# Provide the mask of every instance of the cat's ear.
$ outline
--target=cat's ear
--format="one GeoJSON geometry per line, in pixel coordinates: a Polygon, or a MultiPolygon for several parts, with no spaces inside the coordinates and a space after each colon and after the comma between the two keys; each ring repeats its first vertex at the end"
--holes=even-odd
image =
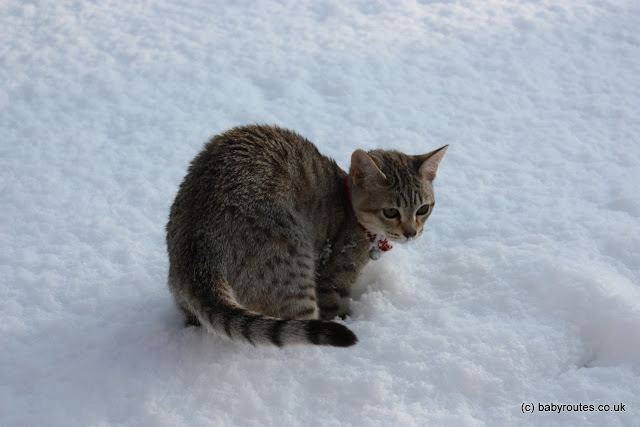
{"type": "Polygon", "coordinates": [[[431,181],[435,179],[438,166],[442,159],[448,148],[448,144],[438,149],[426,154],[422,155],[416,156],[417,162],[419,166],[418,171],[419,176],[424,179],[431,181]]]}
{"type": "Polygon", "coordinates": [[[351,167],[350,171],[354,184],[361,187],[364,186],[369,186],[375,184],[382,184],[386,181],[386,177],[382,171],[377,166],[371,157],[366,152],[359,150],[354,151],[351,157],[351,167]]]}

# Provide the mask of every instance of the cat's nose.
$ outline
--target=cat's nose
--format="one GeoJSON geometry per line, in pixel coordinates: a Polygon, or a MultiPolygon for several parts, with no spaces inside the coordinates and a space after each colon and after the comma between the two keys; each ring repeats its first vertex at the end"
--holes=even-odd
{"type": "Polygon", "coordinates": [[[415,237],[417,233],[416,232],[415,230],[409,230],[404,232],[404,236],[408,239],[415,237]]]}

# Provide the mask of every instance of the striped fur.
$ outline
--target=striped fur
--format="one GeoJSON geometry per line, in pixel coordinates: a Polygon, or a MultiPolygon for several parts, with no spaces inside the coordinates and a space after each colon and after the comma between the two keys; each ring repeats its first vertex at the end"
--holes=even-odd
{"type": "Polygon", "coordinates": [[[319,320],[304,320],[282,319],[265,315],[245,309],[233,298],[230,288],[222,278],[210,288],[224,290],[216,295],[209,295],[208,298],[190,299],[183,302],[188,314],[189,323],[204,326],[209,332],[220,333],[233,340],[246,341],[253,345],[273,345],[280,346],[296,344],[313,344],[337,346],[343,347],[352,345],[357,342],[357,338],[347,327],[334,322],[319,320]]]}
{"type": "Polygon", "coordinates": [[[358,222],[396,241],[406,241],[406,224],[415,220],[413,212],[419,203],[433,203],[431,180],[425,178],[431,171],[435,177],[437,151],[421,157],[377,150],[368,154],[357,150],[352,158],[351,172],[348,176],[334,161],[320,154],[312,143],[293,132],[275,127],[254,125],[236,128],[211,139],[193,161],[173,203],[167,228],[167,242],[169,257],[169,287],[190,324],[201,325],[208,331],[256,345],[316,344],[345,347],[357,343],[357,338],[348,328],[331,320],[337,316],[344,317],[350,314],[349,299],[351,286],[369,259],[370,242],[358,222]],[[382,209],[391,205],[402,210],[403,217],[394,222],[381,217],[382,209]],[[345,179],[352,195],[353,208],[343,195],[345,179]]]}

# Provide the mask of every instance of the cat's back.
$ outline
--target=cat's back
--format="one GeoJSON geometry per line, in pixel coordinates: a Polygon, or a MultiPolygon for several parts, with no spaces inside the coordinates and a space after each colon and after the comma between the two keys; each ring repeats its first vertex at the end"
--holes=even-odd
{"type": "Polygon", "coordinates": [[[325,195],[333,191],[345,174],[333,160],[321,154],[312,143],[295,132],[275,126],[257,125],[248,125],[234,128],[212,138],[192,162],[186,177],[181,186],[174,208],[187,204],[198,203],[200,208],[211,211],[228,206],[234,206],[241,210],[258,208],[262,209],[273,203],[290,203],[300,211],[310,206],[309,202],[323,199],[325,195]]]}
{"type": "Polygon", "coordinates": [[[317,176],[327,167],[332,168],[334,162],[322,155],[312,143],[293,131],[273,126],[259,125],[249,125],[235,128],[214,137],[206,144],[204,150],[194,159],[190,172],[210,174],[211,171],[221,173],[214,178],[220,184],[228,181],[236,185],[238,179],[247,179],[253,184],[271,186],[278,182],[288,182],[292,179],[298,180],[317,176]]]}

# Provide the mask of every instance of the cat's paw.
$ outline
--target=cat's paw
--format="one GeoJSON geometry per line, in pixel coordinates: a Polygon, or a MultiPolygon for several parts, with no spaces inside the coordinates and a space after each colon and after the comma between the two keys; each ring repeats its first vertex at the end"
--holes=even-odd
{"type": "Polygon", "coordinates": [[[342,320],[344,320],[349,316],[352,314],[349,312],[347,313],[340,313],[336,316],[338,317],[342,320]]]}

